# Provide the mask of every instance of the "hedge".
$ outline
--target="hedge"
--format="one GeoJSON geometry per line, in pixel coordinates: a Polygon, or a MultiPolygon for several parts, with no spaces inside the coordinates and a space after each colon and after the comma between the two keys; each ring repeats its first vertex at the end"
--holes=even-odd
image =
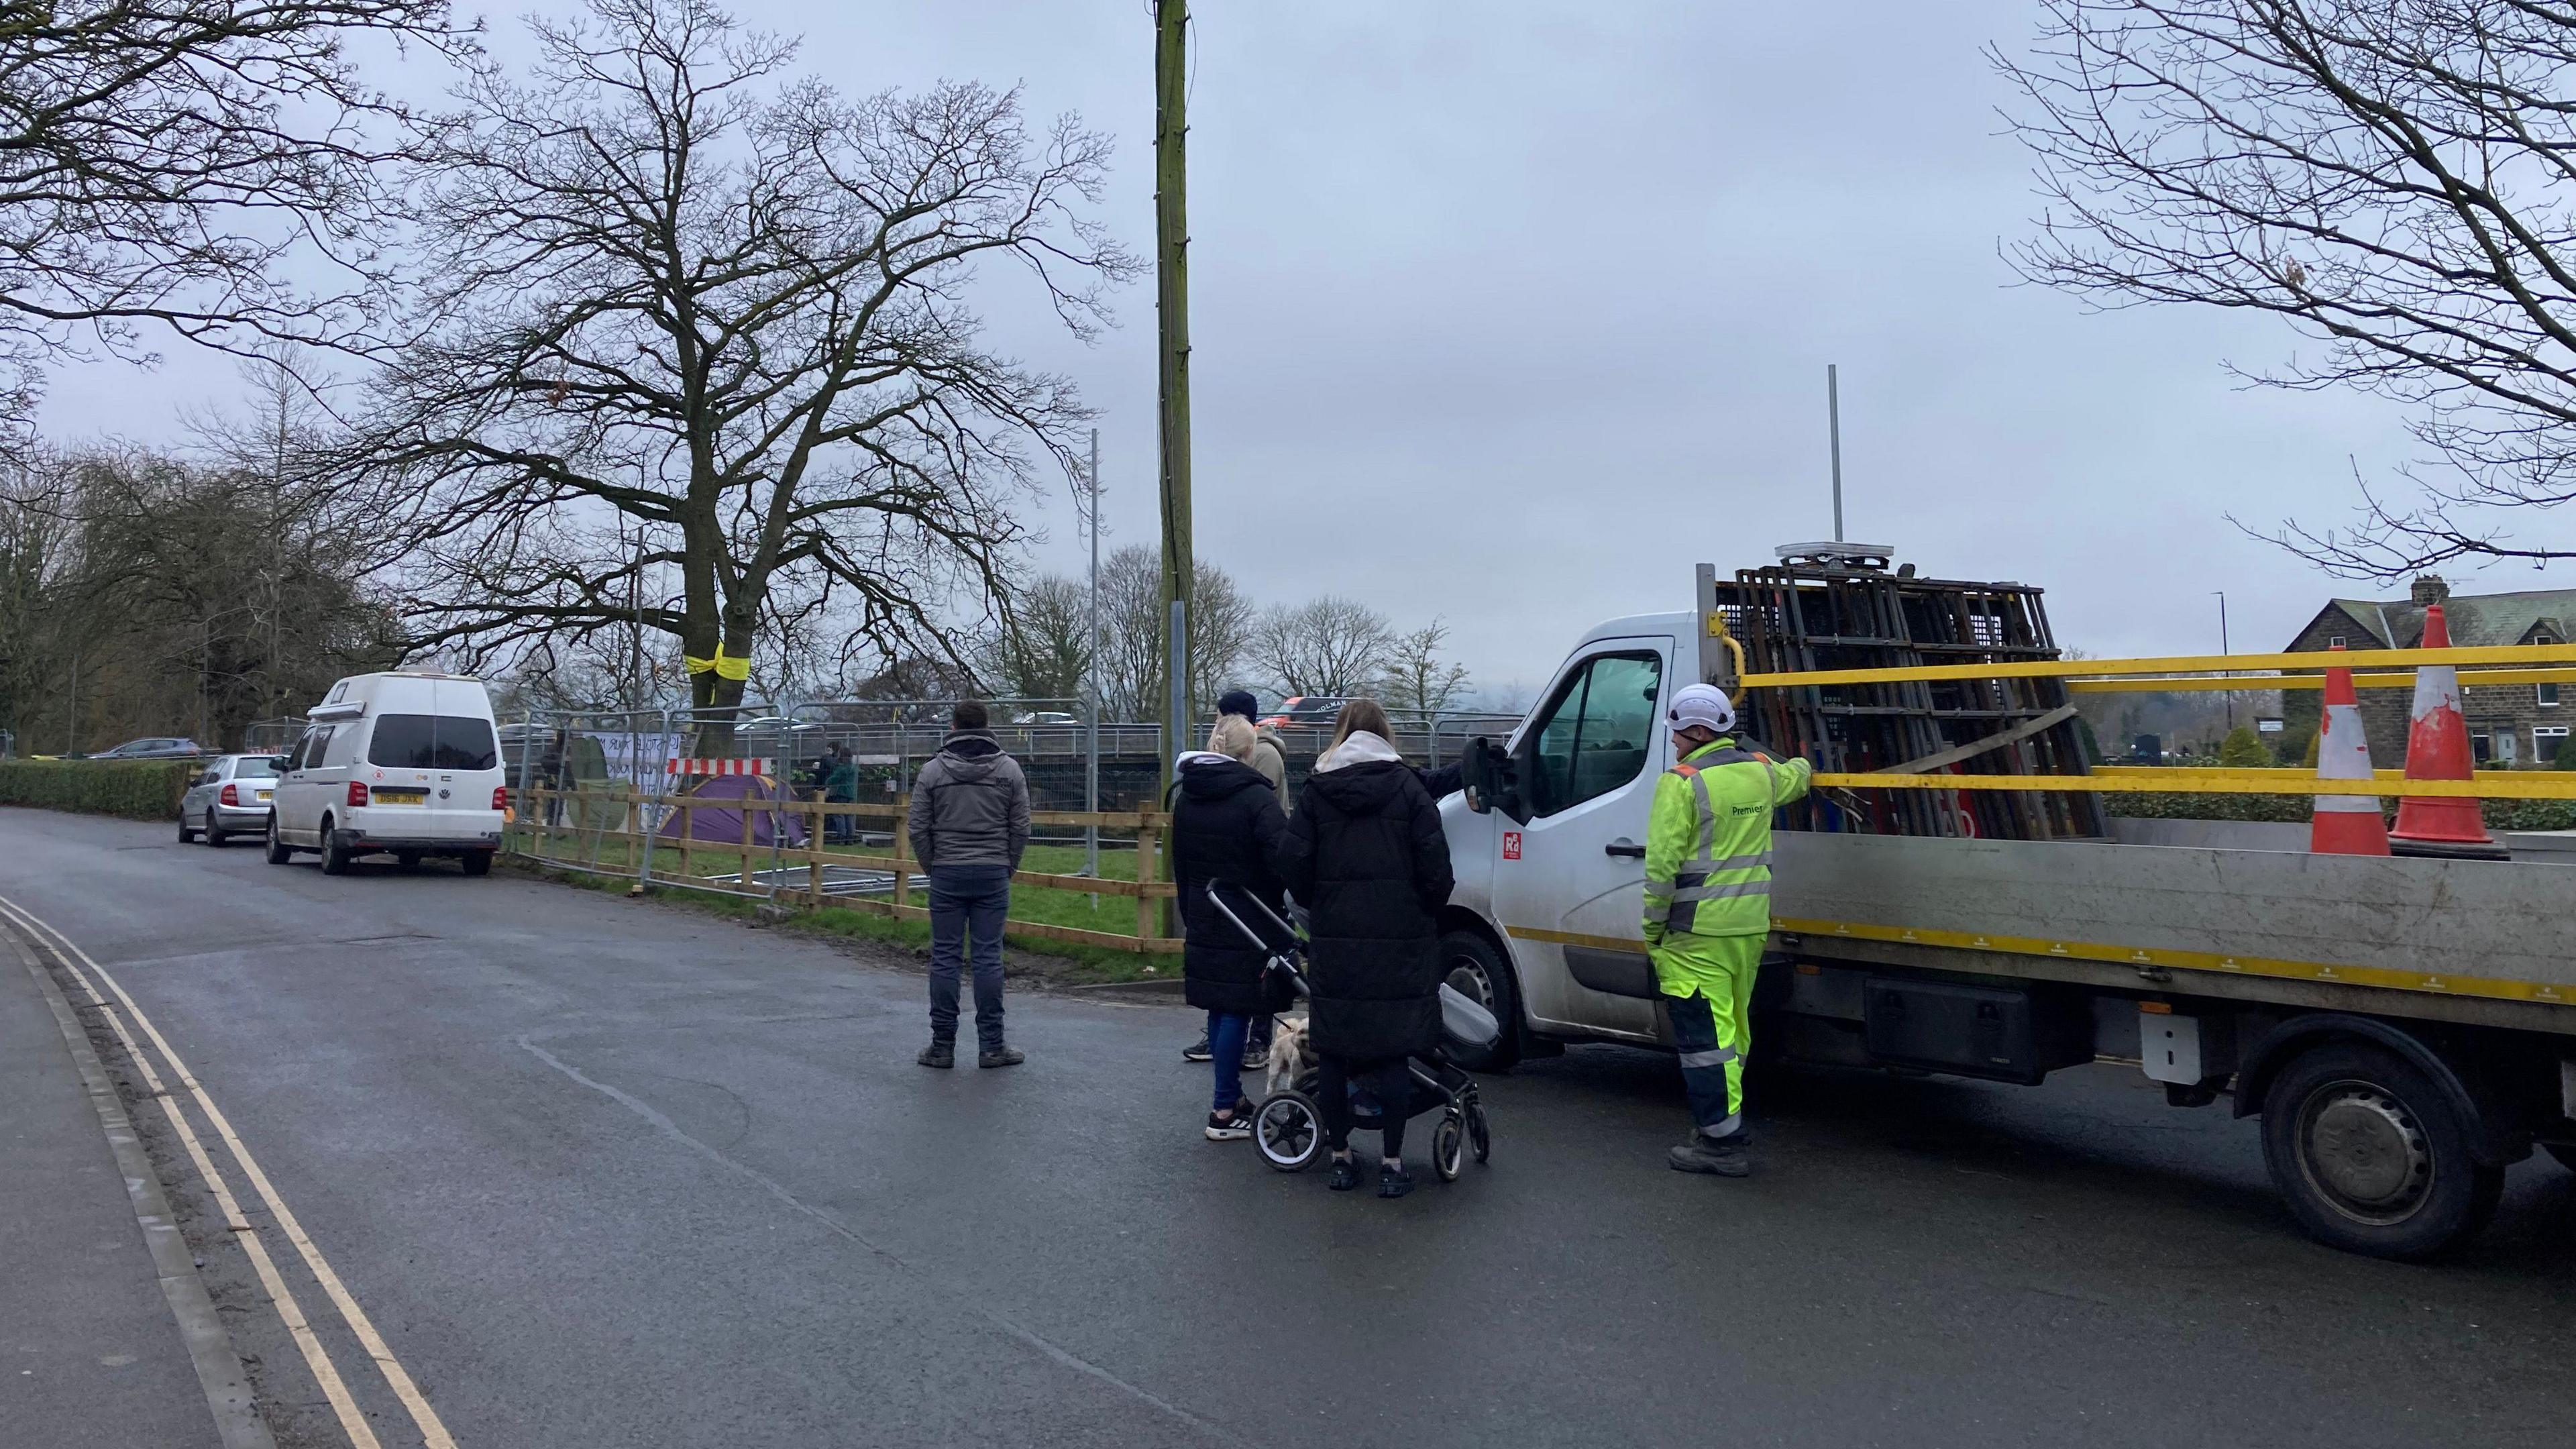
{"type": "Polygon", "coordinates": [[[15,805],[156,821],[176,821],[180,799],[203,765],[189,760],[134,761],[0,761],[0,805],[15,805]]]}

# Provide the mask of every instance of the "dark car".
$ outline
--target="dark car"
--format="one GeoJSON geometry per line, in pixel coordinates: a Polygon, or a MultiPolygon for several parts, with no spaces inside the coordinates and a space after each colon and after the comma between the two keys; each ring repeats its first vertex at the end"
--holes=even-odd
{"type": "Polygon", "coordinates": [[[89,757],[95,759],[191,759],[201,757],[206,753],[201,746],[187,738],[149,737],[129,741],[89,757]]]}

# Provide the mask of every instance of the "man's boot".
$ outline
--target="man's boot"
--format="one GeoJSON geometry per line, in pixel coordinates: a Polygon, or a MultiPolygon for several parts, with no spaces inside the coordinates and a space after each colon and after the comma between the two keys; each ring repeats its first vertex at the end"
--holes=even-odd
{"type": "Polygon", "coordinates": [[[1722,1138],[1711,1138],[1695,1129],[1686,1141],[1671,1148],[1668,1153],[1668,1163],[1674,1170],[1740,1178],[1750,1175],[1749,1131],[1739,1130],[1722,1138]]]}
{"type": "Polygon", "coordinates": [[[952,1068],[955,1064],[955,1052],[953,1040],[934,1037],[918,1056],[917,1061],[921,1066],[939,1068],[952,1068]]]}
{"type": "Polygon", "coordinates": [[[1021,1064],[1026,1056],[1018,1049],[998,1044],[981,1050],[978,1059],[978,1068],[997,1068],[1021,1064]]]}

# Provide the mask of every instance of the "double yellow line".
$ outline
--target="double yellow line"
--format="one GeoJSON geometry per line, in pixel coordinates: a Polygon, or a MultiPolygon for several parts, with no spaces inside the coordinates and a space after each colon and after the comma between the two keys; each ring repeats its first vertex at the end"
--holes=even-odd
{"type": "Polygon", "coordinates": [[[276,1234],[294,1250],[411,1418],[426,1449],[456,1449],[454,1441],[409,1374],[290,1209],[220,1109],[152,1021],[112,975],[61,932],[8,899],[0,897],[0,920],[16,926],[32,946],[54,959],[107,1024],[135,1065],[147,1092],[156,1100],[217,1204],[225,1227],[242,1245],[266,1291],[354,1449],[381,1449],[381,1444],[267,1247],[264,1230],[250,1221],[159,1068],[137,1039],[138,1030],[204,1119],[266,1211],[276,1234]],[[124,1010],[100,994],[101,983],[124,1010]]]}

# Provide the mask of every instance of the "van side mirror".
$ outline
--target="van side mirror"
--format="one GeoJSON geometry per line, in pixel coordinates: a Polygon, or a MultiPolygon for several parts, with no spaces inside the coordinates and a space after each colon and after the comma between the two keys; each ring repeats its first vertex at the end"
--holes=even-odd
{"type": "Polygon", "coordinates": [[[1498,743],[1485,736],[1471,738],[1461,762],[1461,779],[1469,809],[1479,814],[1499,810],[1517,823],[1526,824],[1530,816],[1520,792],[1516,764],[1498,743]]]}

